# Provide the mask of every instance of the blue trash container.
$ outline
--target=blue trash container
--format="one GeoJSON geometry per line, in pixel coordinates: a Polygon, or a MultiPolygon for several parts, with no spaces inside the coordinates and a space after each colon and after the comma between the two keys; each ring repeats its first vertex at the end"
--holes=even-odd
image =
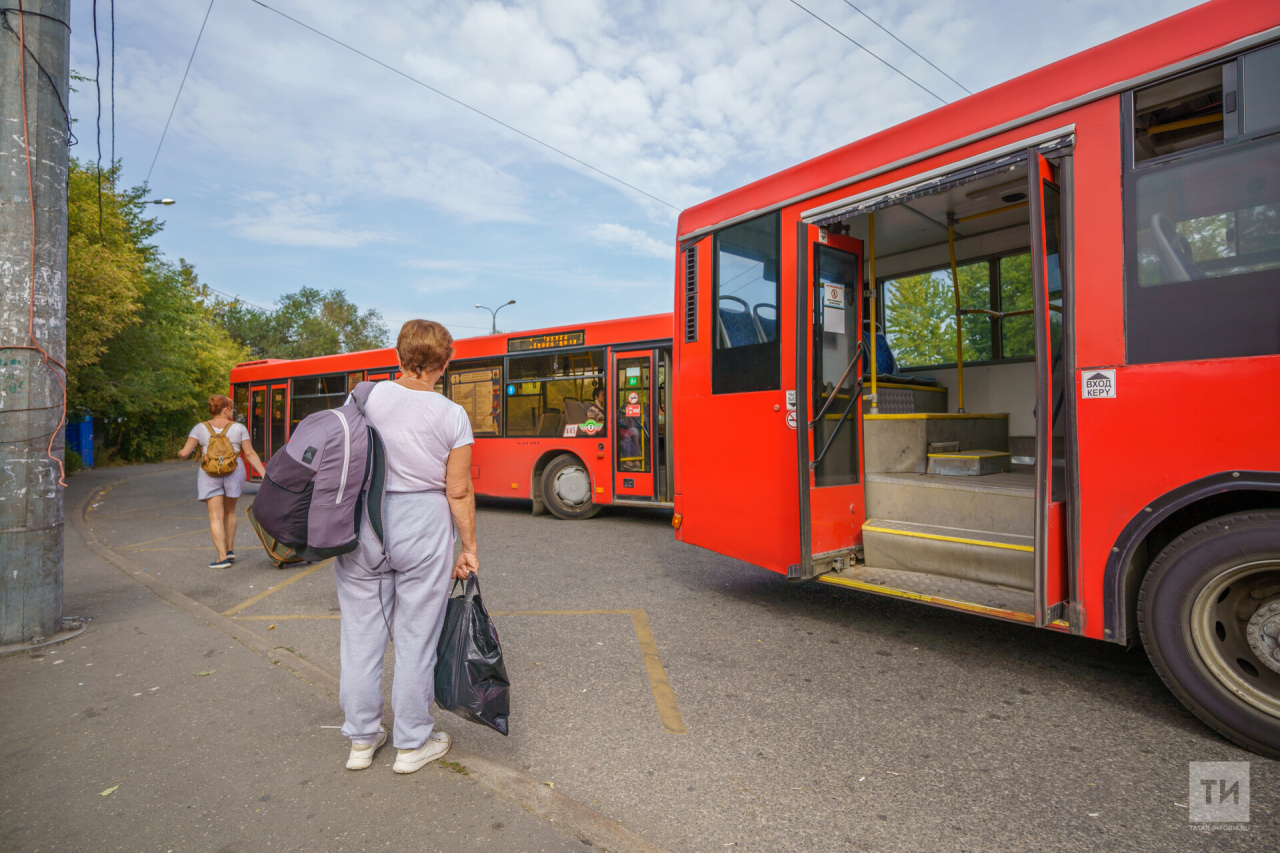
{"type": "Polygon", "coordinates": [[[69,421],[65,427],[65,441],[67,449],[74,450],[80,457],[85,467],[93,468],[94,462],[93,449],[94,445],[93,424],[91,416],[85,415],[76,421],[69,421]]]}

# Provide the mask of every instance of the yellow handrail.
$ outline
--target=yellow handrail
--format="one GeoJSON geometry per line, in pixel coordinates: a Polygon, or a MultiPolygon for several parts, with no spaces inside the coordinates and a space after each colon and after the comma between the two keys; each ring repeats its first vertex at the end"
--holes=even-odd
{"type": "Polygon", "coordinates": [[[877,339],[875,253],[875,227],[874,212],[870,212],[869,217],[869,251],[868,255],[869,267],[869,309],[871,328],[869,347],[871,386],[871,393],[869,398],[871,405],[871,414],[878,414],[877,377],[877,355],[878,343],[877,339]]]}
{"type": "Polygon", "coordinates": [[[958,400],[957,413],[964,413],[963,352],[962,323],[963,312],[961,306],[954,238],[954,230],[955,218],[953,214],[948,214],[948,239],[951,271],[953,282],[955,309],[957,384],[958,400]]]}

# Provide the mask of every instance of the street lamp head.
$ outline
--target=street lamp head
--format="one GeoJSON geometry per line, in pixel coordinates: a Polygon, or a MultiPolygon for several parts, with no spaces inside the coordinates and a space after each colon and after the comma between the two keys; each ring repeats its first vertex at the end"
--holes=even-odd
{"type": "Polygon", "coordinates": [[[174,204],[175,200],[168,198],[150,200],[146,203],[169,206],[174,204]]]}
{"type": "Polygon", "coordinates": [[[481,304],[477,303],[474,307],[478,308],[482,308],[483,307],[481,304]]]}
{"type": "Polygon", "coordinates": [[[515,304],[516,300],[513,299],[504,304],[507,305],[515,304]]]}

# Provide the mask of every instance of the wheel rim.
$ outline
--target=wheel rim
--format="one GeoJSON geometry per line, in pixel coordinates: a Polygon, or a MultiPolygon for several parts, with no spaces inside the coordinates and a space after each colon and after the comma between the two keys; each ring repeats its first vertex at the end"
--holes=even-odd
{"type": "Polygon", "coordinates": [[[1261,560],[1234,566],[1211,579],[1196,595],[1191,607],[1190,624],[1192,639],[1201,661],[1218,682],[1243,701],[1272,717],[1280,718],[1280,661],[1263,659],[1262,655],[1276,651],[1277,637],[1271,631],[1280,629],[1280,608],[1274,607],[1280,600],[1280,560],[1261,560]]]}
{"type": "Polygon", "coordinates": [[[555,496],[562,504],[571,509],[579,509],[590,503],[591,498],[589,477],[586,469],[579,465],[569,465],[555,473],[552,484],[552,491],[555,496]]]}

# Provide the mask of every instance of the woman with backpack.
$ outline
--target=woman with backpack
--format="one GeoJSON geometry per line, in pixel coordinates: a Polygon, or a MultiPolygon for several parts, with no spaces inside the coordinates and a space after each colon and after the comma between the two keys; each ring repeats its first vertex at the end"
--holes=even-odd
{"type": "Polygon", "coordinates": [[[381,438],[386,454],[385,495],[381,509],[386,538],[380,546],[367,523],[361,528],[359,549],[337,557],[335,569],[340,610],[340,704],[346,716],[342,732],[352,743],[346,766],[350,771],[368,768],[389,734],[383,726],[382,666],[393,624],[395,658],[392,692],[396,773],[411,773],[449,752],[450,736],[437,729],[430,709],[434,698],[436,659],[452,578],[464,579],[478,569],[474,494],[471,478],[472,425],[465,409],[435,390],[454,352],[452,335],[439,323],[418,319],[403,324],[396,346],[402,377],[374,385],[363,406],[365,417],[381,438]],[[455,530],[462,547],[455,559],[455,530]]]}
{"type": "Polygon", "coordinates": [[[206,504],[210,523],[210,532],[218,557],[208,565],[214,569],[227,569],[235,561],[234,544],[237,522],[235,508],[246,478],[240,458],[241,453],[259,474],[264,473],[264,465],[252,447],[246,426],[233,420],[233,403],[227,396],[218,394],[209,398],[210,419],[193,427],[183,448],[178,455],[185,461],[199,445],[201,454],[197,477],[198,499],[206,504]]]}

